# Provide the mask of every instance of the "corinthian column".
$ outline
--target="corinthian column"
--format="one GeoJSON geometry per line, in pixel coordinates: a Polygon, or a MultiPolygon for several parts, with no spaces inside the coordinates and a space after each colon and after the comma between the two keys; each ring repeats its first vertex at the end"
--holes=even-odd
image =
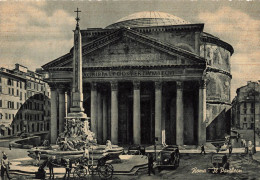
{"type": "Polygon", "coordinates": [[[95,134],[96,138],[98,134],[97,123],[97,85],[94,81],[92,84],[91,82],[91,131],[95,134]]]}
{"type": "Polygon", "coordinates": [[[161,125],[162,121],[161,123],[162,117],[162,83],[160,82],[155,82],[155,137],[158,137],[158,143],[161,144],[162,142],[162,127],[161,125]]]}
{"type": "Polygon", "coordinates": [[[103,142],[106,142],[107,138],[107,128],[108,130],[107,123],[107,102],[106,93],[103,97],[103,114],[102,112],[103,116],[103,142]]]}
{"type": "Polygon", "coordinates": [[[102,106],[103,102],[102,104],[102,96],[101,92],[98,92],[97,95],[97,110],[98,114],[97,112],[98,116],[98,135],[97,137],[98,143],[102,143],[103,139],[102,141],[103,137],[103,116],[102,112],[103,114],[102,106]]]}
{"type": "Polygon", "coordinates": [[[138,80],[137,82],[133,82],[134,95],[133,104],[133,110],[134,108],[133,115],[133,136],[134,144],[140,144],[141,142],[141,130],[140,113],[140,83],[138,80]]]}
{"type": "Polygon", "coordinates": [[[206,141],[206,109],[206,82],[202,80],[202,81],[198,82],[200,83],[199,92],[199,104],[198,127],[198,144],[200,145],[205,143],[206,141]]]}
{"type": "Polygon", "coordinates": [[[59,87],[58,91],[59,95],[59,133],[62,133],[64,131],[65,119],[65,91],[64,87],[59,87]]]}
{"type": "MultiPolygon", "coordinates": [[[[51,143],[54,144],[56,143],[57,135],[57,96],[56,89],[55,87],[51,87],[51,114],[50,131],[51,143]]],[[[28,132],[30,132],[29,129],[28,132]]]]}
{"type": "Polygon", "coordinates": [[[114,144],[118,144],[118,83],[116,82],[111,82],[111,142],[114,144]]]}
{"type": "Polygon", "coordinates": [[[184,128],[184,124],[183,119],[184,121],[183,106],[183,82],[177,81],[176,83],[177,87],[176,102],[176,137],[177,135],[176,140],[177,145],[183,145],[184,141],[184,137],[183,139],[184,133],[183,134],[184,128]]]}

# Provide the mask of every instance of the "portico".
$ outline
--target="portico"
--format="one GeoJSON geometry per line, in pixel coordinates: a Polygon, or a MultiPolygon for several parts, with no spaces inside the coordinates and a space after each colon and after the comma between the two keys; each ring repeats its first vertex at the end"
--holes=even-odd
{"type": "MultiPolygon", "coordinates": [[[[110,70],[110,74],[104,70],[101,74],[98,70],[94,72],[83,71],[83,95],[84,103],[89,107],[84,107],[87,114],[91,117],[90,124],[91,130],[95,133],[98,143],[105,143],[107,139],[111,140],[113,144],[153,144],[156,136],[158,139],[158,143],[166,142],[168,144],[176,144],[180,145],[187,144],[196,144],[202,142],[206,135],[201,133],[205,127],[203,125],[205,116],[199,112],[205,108],[205,88],[203,83],[199,74],[192,73],[191,75],[186,74],[182,77],[176,74],[175,70],[152,70],[148,71],[144,69],[138,70],[131,70],[131,76],[128,71],[114,71],[110,70]],[[145,74],[151,74],[144,77],[135,77],[145,74]],[[129,74],[129,78],[122,75],[129,74]],[[103,77],[107,74],[106,78],[103,77]]],[[[51,116],[52,120],[51,131],[52,137],[57,136],[57,128],[61,133],[63,126],[60,124],[64,123],[65,111],[65,105],[71,104],[70,99],[70,89],[59,86],[56,82],[56,86],[52,86],[52,107],[59,107],[57,112],[52,108],[51,116]]]]}

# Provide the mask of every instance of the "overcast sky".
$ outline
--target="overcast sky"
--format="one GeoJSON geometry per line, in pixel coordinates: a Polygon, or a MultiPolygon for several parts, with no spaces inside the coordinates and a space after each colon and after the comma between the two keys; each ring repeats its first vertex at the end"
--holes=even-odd
{"type": "Polygon", "coordinates": [[[174,1],[119,1],[49,1],[27,2],[23,1],[19,2],[0,2],[0,67],[13,68],[15,63],[19,63],[29,67],[29,69],[34,70],[42,65],[67,53],[73,45],[73,33],[72,31],[75,27],[75,15],[74,11],[78,7],[82,12],[80,15],[81,19],[80,23],[81,29],[100,27],[103,28],[121,18],[133,13],[143,11],[159,11],[169,13],[179,17],[192,23],[205,23],[204,31],[208,32],[231,44],[235,52],[231,58],[232,76],[233,74],[231,93],[232,98],[234,97],[236,88],[246,84],[247,81],[251,80],[255,81],[260,79],[260,0],[251,2],[243,1],[211,1],[207,0],[197,1],[186,1],[182,0],[174,1]]]}

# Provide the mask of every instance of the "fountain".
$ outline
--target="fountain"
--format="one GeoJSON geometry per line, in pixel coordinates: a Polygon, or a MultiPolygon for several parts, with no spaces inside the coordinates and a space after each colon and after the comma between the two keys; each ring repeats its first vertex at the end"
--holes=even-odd
{"type": "Polygon", "coordinates": [[[109,154],[114,157],[117,156],[123,152],[123,148],[115,145],[111,145],[111,141],[108,141],[107,146],[97,144],[94,133],[90,131],[88,122],[89,118],[87,116],[84,112],[83,104],[82,81],[82,46],[81,35],[79,26],[79,22],[80,18],[78,16],[79,11],[77,8],[77,15],[76,19],[77,23],[74,32],[73,70],[72,95],[72,107],[70,108],[70,112],[66,118],[65,116],[66,121],[64,129],[64,132],[60,133],[54,146],[33,148],[28,151],[30,157],[35,158],[35,151],[41,151],[41,158],[43,159],[47,158],[51,156],[56,156],[56,158],[64,158],[77,159],[83,155],[83,147],[90,147],[90,153],[91,159],[98,159],[109,154]]]}

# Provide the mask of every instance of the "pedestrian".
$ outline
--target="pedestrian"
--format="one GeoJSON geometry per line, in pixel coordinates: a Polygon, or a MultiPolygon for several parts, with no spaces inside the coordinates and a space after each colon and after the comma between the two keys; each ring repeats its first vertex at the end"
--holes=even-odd
{"type": "Polygon", "coordinates": [[[53,157],[49,157],[48,159],[47,166],[49,169],[50,179],[54,179],[54,175],[53,166],[54,166],[53,162],[56,158],[54,155],[53,157]]]}
{"type": "Polygon", "coordinates": [[[233,150],[232,145],[232,144],[229,144],[229,154],[232,154],[232,148],[233,150]]]}
{"type": "Polygon", "coordinates": [[[9,148],[11,151],[12,147],[12,146],[9,142],[9,148]]]}
{"type": "Polygon", "coordinates": [[[254,146],[251,141],[249,141],[248,146],[248,152],[251,157],[254,153],[254,146]]]}
{"type": "Polygon", "coordinates": [[[36,159],[36,165],[38,166],[40,163],[41,156],[41,152],[39,150],[37,146],[36,147],[35,153],[36,159]]]}
{"type": "Polygon", "coordinates": [[[64,179],[66,179],[66,175],[68,174],[68,179],[70,179],[70,175],[72,167],[72,163],[71,159],[67,159],[69,160],[66,160],[65,169],[66,170],[65,174],[64,179]]]}
{"type": "Polygon", "coordinates": [[[3,153],[3,158],[1,160],[1,179],[5,180],[4,179],[4,176],[5,172],[8,179],[12,179],[9,174],[10,164],[11,164],[8,159],[6,154],[5,153],[4,151],[3,153]]]}
{"type": "Polygon", "coordinates": [[[152,172],[155,176],[155,170],[154,172],[153,165],[154,161],[153,156],[151,153],[148,153],[148,174],[150,177],[151,173],[152,172]]]}
{"type": "Polygon", "coordinates": [[[200,153],[201,155],[204,151],[204,154],[206,154],[204,144],[202,144],[201,147],[201,153],[200,153]]]}

